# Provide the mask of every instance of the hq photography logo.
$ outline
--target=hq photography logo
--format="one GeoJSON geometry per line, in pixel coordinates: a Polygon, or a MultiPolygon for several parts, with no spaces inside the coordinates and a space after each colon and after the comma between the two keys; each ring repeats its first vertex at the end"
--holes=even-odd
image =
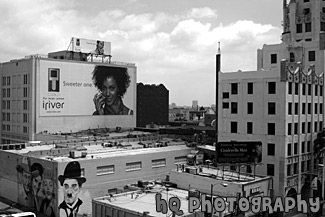
{"type": "MultiPolygon", "coordinates": [[[[309,198],[307,201],[302,199],[300,194],[297,195],[297,199],[290,197],[276,197],[273,203],[271,198],[266,196],[262,197],[261,196],[248,198],[242,197],[238,199],[235,197],[226,197],[228,198],[218,197],[214,198],[213,204],[211,203],[211,199],[205,196],[207,194],[202,194],[200,198],[194,197],[188,197],[188,205],[187,209],[189,213],[200,211],[208,213],[220,212],[224,212],[235,213],[236,211],[245,212],[251,211],[255,214],[262,212],[267,212],[270,214],[277,212],[283,212],[287,213],[296,208],[298,212],[303,213],[308,213],[308,209],[314,213],[318,212],[320,209],[320,198],[309,198]]],[[[179,216],[183,215],[185,213],[181,208],[181,201],[178,197],[172,196],[174,197],[169,198],[168,202],[164,199],[163,199],[161,194],[157,193],[155,196],[156,207],[156,211],[165,214],[168,212],[168,208],[172,212],[179,216]]]]}

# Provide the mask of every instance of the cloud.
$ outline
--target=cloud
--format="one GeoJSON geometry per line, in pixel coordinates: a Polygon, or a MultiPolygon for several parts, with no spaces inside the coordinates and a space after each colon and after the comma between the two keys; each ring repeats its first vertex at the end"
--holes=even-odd
{"type": "Polygon", "coordinates": [[[270,25],[265,25],[246,20],[238,21],[225,26],[218,23],[216,19],[217,15],[216,11],[206,7],[202,8],[194,8],[181,14],[171,14],[162,12],[137,14],[118,9],[104,9],[93,15],[80,13],[74,6],[76,2],[67,0],[61,1],[36,0],[32,1],[5,0],[0,2],[0,11],[2,15],[0,37],[0,62],[23,57],[30,54],[41,53],[45,54],[49,52],[67,49],[71,37],[76,37],[94,39],[100,39],[112,42],[112,50],[113,60],[136,63],[138,70],[138,82],[164,84],[170,91],[170,102],[183,103],[189,102],[193,99],[204,99],[203,104],[207,105],[214,102],[214,85],[215,57],[218,47],[218,42],[221,42],[222,56],[222,71],[254,70],[256,65],[256,50],[264,44],[280,43],[281,29],[270,25]],[[185,86],[187,96],[184,91],[185,86]]]}
{"type": "Polygon", "coordinates": [[[202,8],[194,8],[190,9],[187,13],[187,18],[191,19],[192,18],[198,18],[196,19],[203,18],[211,18],[215,19],[217,18],[217,14],[216,10],[214,10],[208,7],[204,7],[202,8]]]}

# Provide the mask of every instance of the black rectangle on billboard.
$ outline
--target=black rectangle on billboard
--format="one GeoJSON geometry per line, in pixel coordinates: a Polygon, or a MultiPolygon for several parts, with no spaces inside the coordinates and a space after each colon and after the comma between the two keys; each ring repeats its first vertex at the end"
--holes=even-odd
{"type": "Polygon", "coordinates": [[[253,141],[249,141],[241,142],[235,141],[237,142],[219,142],[216,149],[218,158],[217,159],[217,163],[227,163],[231,164],[240,163],[260,163],[262,160],[262,144],[261,142],[253,141]]]}

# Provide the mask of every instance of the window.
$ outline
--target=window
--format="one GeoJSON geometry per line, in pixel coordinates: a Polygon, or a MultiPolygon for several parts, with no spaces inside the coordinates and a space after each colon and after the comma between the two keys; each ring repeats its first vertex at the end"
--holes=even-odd
{"type": "Polygon", "coordinates": [[[180,157],[175,157],[175,164],[186,164],[187,162],[187,156],[178,156],[180,157]]]}
{"type": "Polygon", "coordinates": [[[9,75],[7,78],[7,85],[10,85],[11,81],[11,79],[9,75]]]}
{"type": "Polygon", "coordinates": [[[323,128],[323,122],[321,120],[319,123],[319,130],[321,131],[323,128]]]}
{"type": "Polygon", "coordinates": [[[268,123],[268,135],[275,135],[275,123],[268,123]]]}
{"type": "Polygon", "coordinates": [[[28,127],[24,126],[23,127],[23,133],[28,133],[28,127]]]}
{"type": "Polygon", "coordinates": [[[292,115],[292,104],[290,101],[288,104],[288,115],[292,115]]]}
{"type": "Polygon", "coordinates": [[[253,84],[254,83],[251,82],[247,83],[247,94],[253,94],[253,84]]]}
{"type": "Polygon", "coordinates": [[[318,128],[318,122],[314,122],[314,132],[317,132],[318,131],[317,126],[318,128]]]}
{"type": "Polygon", "coordinates": [[[28,114],[24,113],[23,116],[23,122],[26,123],[28,122],[28,114]]]}
{"type": "Polygon", "coordinates": [[[318,103],[315,103],[314,106],[314,114],[317,114],[318,112],[318,103]]]}
{"type": "Polygon", "coordinates": [[[10,131],[10,125],[7,125],[7,131],[10,131]]]}
{"type": "Polygon", "coordinates": [[[238,110],[237,106],[239,105],[235,102],[232,102],[231,105],[231,113],[233,114],[237,114],[238,110]]]}
{"type": "Polygon", "coordinates": [[[308,95],[311,95],[311,86],[312,88],[311,84],[308,84],[308,95]]]}
{"type": "Polygon", "coordinates": [[[307,110],[308,114],[311,114],[311,103],[308,103],[308,107],[307,110]]]}
{"type": "Polygon", "coordinates": [[[223,102],[223,109],[229,109],[229,103],[227,102],[223,102]]]}
{"type": "Polygon", "coordinates": [[[10,107],[10,100],[7,100],[7,109],[10,109],[11,105],[10,107]]]}
{"type": "Polygon", "coordinates": [[[2,100],[2,109],[6,109],[6,100],[2,100]]]}
{"type": "Polygon", "coordinates": [[[305,168],[305,161],[302,161],[301,164],[301,172],[305,172],[306,171],[305,168]]]}
{"type": "Polygon", "coordinates": [[[23,84],[28,84],[28,75],[26,73],[23,77],[23,84]]]}
{"type": "Polygon", "coordinates": [[[277,54],[271,54],[271,64],[273,64],[277,63],[277,54]]]}
{"type": "Polygon", "coordinates": [[[2,84],[4,86],[6,86],[6,77],[3,77],[2,84]]]}
{"type": "Polygon", "coordinates": [[[306,163],[307,161],[307,165],[306,168],[307,166],[306,171],[309,171],[311,166],[311,160],[307,160],[306,163]]]}
{"type": "Polygon", "coordinates": [[[108,165],[106,166],[98,166],[97,169],[97,176],[103,175],[114,174],[115,172],[115,166],[113,165],[108,165]]]}
{"type": "Polygon", "coordinates": [[[311,1],[309,0],[304,0],[304,3],[307,2],[311,1]]]}
{"type": "Polygon", "coordinates": [[[315,61],[315,51],[309,51],[308,54],[308,60],[311,61],[315,61]]]}
{"type": "Polygon", "coordinates": [[[299,95],[299,84],[297,82],[295,85],[295,95],[299,95]]]}
{"type": "Polygon", "coordinates": [[[231,133],[237,133],[237,122],[231,122],[231,133]]]}
{"type": "Polygon", "coordinates": [[[223,92],[223,97],[224,99],[228,99],[229,97],[229,92],[223,92]]]}
{"type": "Polygon", "coordinates": [[[247,122],[247,134],[253,134],[253,123],[251,122],[247,122]]]}
{"type": "Polygon", "coordinates": [[[142,168],[142,162],[140,161],[138,162],[136,162],[126,163],[126,171],[134,171],[141,170],[142,168]]]}
{"type": "Polygon", "coordinates": [[[301,144],[301,152],[302,154],[305,153],[305,144],[304,140],[301,144]]]}
{"type": "Polygon", "coordinates": [[[248,102],[247,105],[247,114],[253,114],[253,103],[252,102],[248,102]]]}
{"type": "Polygon", "coordinates": [[[288,164],[290,165],[287,165],[287,176],[291,176],[292,174],[291,169],[292,171],[292,164],[288,164]]]}
{"type": "Polygon", "coordinates": [[[238,94],[238,83],[231,83],[231,94],[234,95],[238,94]]]}
{"type": "Polygon", "coordinates": [[[323,114],[323,103],[320,103],[319,105],[320,107],[319,114],[323,114]]]}
{"type": "Polygon", "coordinates": [[[28,97],[28,91],[27,87],[24,87],[23,90],[23,97],[28,97]]]}
{"type": "Polygon", "coordinates": [[[274,164],[267,164],[267,175],[270,176],[274,176],[274,164]]]}
{"type": "Polygon", "coordinates": [[[165,167],[166,165],[166,159],[154,159],[156,160],[152,160],[152,168],[165,167]]]}
{"type": "Polygon", "coordinates": [[[10,95],[10,88],[8,88],[7,91],[7,97],[10,97],[11,93],[10,95]]]}
{"type": "Polygon", "coordinates": [[[301,133],[304,134],[305,134],[305,122],[302,122],[301,133]]]}
{"type": "Polygon", "coordinates": [[[10,113],[7,113],[7,121],[10,121],[10,113]]]}
{"type": "Polygon", "coordinates": [[[289,143],[287,145],[287,156],[291,156],[292,154],[292,145],[293,144],[289,143]]]}
{"type": "Polygon", "coordinates": [[[299,104],[297,103],[295,103],[295,115],[298,115],[299,111],[299,104]]]}
{"type": "Polygon", "coordinates": [[[314,91],[314,95],[317,96],[318,94],[318,86],[315,85],[314,91]]]}
{"type": "Polygon", "coordinates": [[[297,155],[298,153],[298,143],[294,143],[294,155],[297,155]]]}
{"type": "Polygon", "coordinates": [[[274,82],[268,82],[268,93],[271,94],[276,94],[276,83],[274,82]]]}
{"type": "Polygon", "coordinates": [[[290,62],[295,62],[295,56],[293,52],[290,52],[290,62]]]}
{"type": "Polygon", "coordinates": [[[302,95],[306,95],[306,84],[302,84],[302,95]]]}
{"type": "Polygon", "coordinates": [[[311,133],[311,122],[308,122],[307,125],[307,133],[311,133]]]}
{"type": "Polygon", "coordinates": [[[306,103],[302,103],[302,114],[306,114],[306,103]]]}
{"type": "Polygon", "coordinates": [[[290,81],[288,84],[288,94],[292,94],[292,83],[290,81]]]}
{"type": "Polygon", "coordinates": [[[268,105],[268,114],[271,115],[275,115],[276,113],[276,103],[274,102],[269,102],[268,105]]]}
{"type": "Polygon", "coordinates": [[[288,123],[288,130],[287,134],[290,135],[292,134],[292,123],[288,123]]]}
{"type": "Polygon", "coordinates": [[[4,99],[6,96],[6,89],[2,89],[2,93],[4,95],[2,95],[4,99]]]}
{"type": "Polygon", "coordinates": [[[305,32],[311,32],[311,22],[309,23],[305,23],[305,32]]]}
{"type": "Polygon", "coordinates": [[[28,101],[27,100],[23,100],[23,110],[28,110],[28,101]]]}
{"type": "Polygon", "coordinates": [[[267,146],[267,155],[271,156],[275,156],[275,144],[273,143],[268,143],[267,146]]]}
{"type": "Polygon", "coordinates": [[[298,133],[298,123],[294,123],[294,134],[297,135],[298,133]]]}
{"type": "Polygon", "coordinates": [[[296,32],[298,33],[302,33],[302,24],[297,24],[296,27],[296,32]]]}
{"type": "Polygon", "coordinates": [[[304,8],[303,10],[303,14],[306,15],[308,15],[310,13],[310,9],[308,8],[304,8]]]}
{"type": "Polygon", "coordinates": [[[320,96],[323,96],[323,86],[320,86],[320,96]]]}

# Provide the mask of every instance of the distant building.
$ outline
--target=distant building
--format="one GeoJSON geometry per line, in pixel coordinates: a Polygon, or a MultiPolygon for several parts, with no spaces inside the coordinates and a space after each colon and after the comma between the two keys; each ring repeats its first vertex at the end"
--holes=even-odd
{"type": "Polygon", "coordinates": [[[146,85],[142,83],[138,83],[137,86],[137,127],[145,127],[149,124],[164,125],[168,125],[169,100],[169,92],[166,87],[162,84],[156,85],[146,85]]]}
{"type": "Polygon", "coordinates": [[[192,109],[197,110],[198,110],[198,100],[193,100],[192,103],[192,109]]]}

